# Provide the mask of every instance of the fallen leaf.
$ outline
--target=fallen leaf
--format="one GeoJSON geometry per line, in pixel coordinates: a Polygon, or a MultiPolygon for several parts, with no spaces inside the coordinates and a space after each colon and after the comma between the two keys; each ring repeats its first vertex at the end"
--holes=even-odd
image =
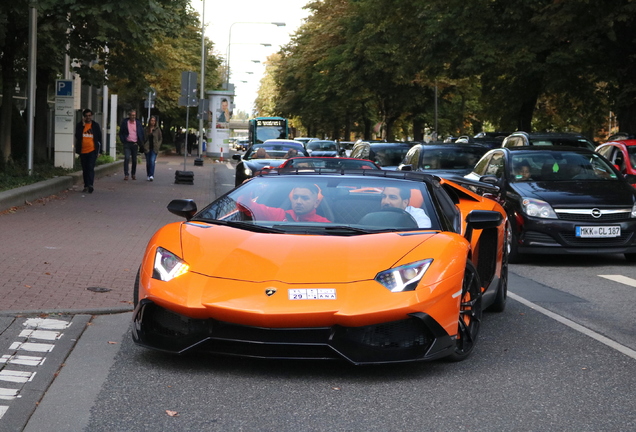
{"type": "Polygon", "coordinates": [[[108,344],[117,344],[117,342],[112,341],[108,341],[108,344]]]}
{"type": "Polygon", "coordinates": [[[30,288],[32,287],[29,285],[24,285],[25,287],[30,288]]]}
{"type": "Polygon", "coordinates": [[[172,417],[176,417],[180,415],[179,414],[177,411],[170,410],[166,410],[165,413],[172,417]]]}
{"type": "Polygon", "coordinates": [[[50,273],[49,272],[45,272],[45,275],[50,275],[50,273]]]}
{"type": "Polygon", "coordinates": [[[332,390],[337,390],[338,391],[342,389],[338,387],[337,387],[332,387],[332,390]]]}

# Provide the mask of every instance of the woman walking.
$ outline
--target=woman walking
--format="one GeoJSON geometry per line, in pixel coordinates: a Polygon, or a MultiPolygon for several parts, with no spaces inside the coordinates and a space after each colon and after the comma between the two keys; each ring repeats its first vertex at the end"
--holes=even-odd
{"type": "Polygon", "coordinates": [[[157,119],[155,116],[151,116],[148,124],[145,130],[145,140],[143,144],[143,151],[146,157],[146,161],[147,181],[154,181],[154,175],[156,158],[162,142],[162,133],[160,128],[157,123],[157,119]]]}

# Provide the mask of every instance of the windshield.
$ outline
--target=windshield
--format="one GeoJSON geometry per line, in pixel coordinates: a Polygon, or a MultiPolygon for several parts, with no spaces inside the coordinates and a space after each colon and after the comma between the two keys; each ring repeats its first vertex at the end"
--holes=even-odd
{"type": "Polygon", "coordinates": [[[336,146],[335,142],[327,141],[313,141],[308,143],[307,143],[306,147],[308,150],[317,151],[336,151],[336,146]]]}
{"type": "Polygon", "coordinates": [[[286,138],[285,126],[281,125],[279,126],[258,126],[256,130],[256,143],[262,143],[269,139],[273,139],[286,138]]]}
{"type": "Polygon", "coordinates": [[[354,176],[295,176],[276,175],[254,178],[215,201],[196,215],[193,220],[198,220],[230,225],[243,229],[257,230],[267,229],[277,233],[332,235],[358,235],[370,233],[417,230],[421,229],[440,230],[440,224],[425,183],[397,179],[354,176]]]}
{"type": "Polygon", "coordinates": [[[561,181],[584,180],[616,180],[617,176],[610,166],[596,153],[583,153],[554,151],[538,152],[532,152],[512,155],[512,167],[511,178],[516,182],[531,181],[561,181]]]}
{"type": "Polygon", "coordinates": [[[396,146],[392,146],[374,147],[373,151],[375,155],[374,160],[378,165],[383,166],[396,166],[400,165],[406,154],[410,149],[408,146],[394,145],[396,146]]]}
{"type": "Polygon", "coordinates": [[[278,143],[265,143],[252,146],[245,156],[245,159],[249,160],[254,159],[286,159],[295,156],[302,155],[302,145],[298,144],[276,142],[278,143]]]}
{"type": "Polygon", "coordinates": [[[305,169],[312,170],[331,170],[336,171],[356,169],[373,169],[378,171],[379,167],[370,161],[366,160],[356,159],[332,158],[305,157],[307,158],[298,158],[290,159],[282,169],[301,170],[305,169]]]}
{"type": "Polygon", "coordinates": [[[423,149],[422,164],[423,169],[459,169],[464,170],[473,168],[477,162],[488,150],[488,148],[456,147],[427,149],[425,146],[423,149]]]}

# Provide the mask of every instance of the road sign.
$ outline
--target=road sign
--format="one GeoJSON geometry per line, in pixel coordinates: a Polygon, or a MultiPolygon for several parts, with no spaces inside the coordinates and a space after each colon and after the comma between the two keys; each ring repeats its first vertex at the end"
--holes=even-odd
{"type": "Polygon", "coordinates": [[[61,97],[73,97],[73,81],[71,80],[56,80],[56,96],[61,97]]]}

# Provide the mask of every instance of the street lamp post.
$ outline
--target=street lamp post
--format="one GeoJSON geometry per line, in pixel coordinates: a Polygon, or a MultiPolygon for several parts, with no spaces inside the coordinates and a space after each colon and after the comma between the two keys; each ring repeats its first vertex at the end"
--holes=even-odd
{"type": "MultiPolygon", "coordinates": [[[[231,45],[232,29],[235,24],[255,24],[274,25],[278,27],[283,27],[287,24],[283,22],[235,22],[230,25],[228,40],[228,44],[226,60],[226,90],[229,90],[230,70],[230,57],[231,45]]],[[[271,44],[262,44],[265,46],[271,46],[271,44]]]]}
{"type": "MultiPolygon", "coordinates": [[[[205,0],[202,0],[202,16],[201,23],[202,27],[201,46],[201,68],[200,91],[200,104],[202,101],[205,97],[205,60],[206,56],[205,49],[205,4],[205,0]]],[[[202,114],[199,120],[199,131],[198,150],[199,160],[202,155],[202,147],[204,132],[204,121],[205,113],[202,114]]]]}

